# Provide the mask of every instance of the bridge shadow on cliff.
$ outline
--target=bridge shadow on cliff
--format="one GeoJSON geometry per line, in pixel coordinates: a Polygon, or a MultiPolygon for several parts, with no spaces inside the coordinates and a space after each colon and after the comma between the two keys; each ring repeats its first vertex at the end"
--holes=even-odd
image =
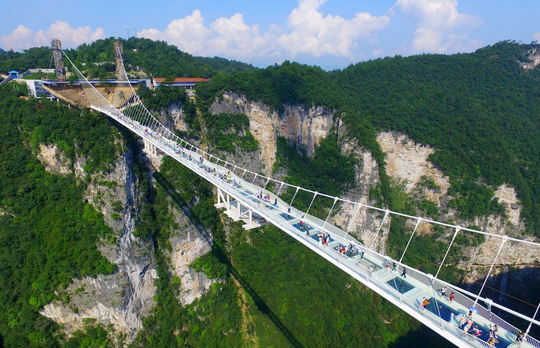
{"type": "Polygon", "coordinates": [[[411,330],[405,335],[400,337],[394,342],[389,344],[387,348],[416,348],[420,347],[427,348],[452,348],[456,346],[437,334],[426,326],[422,325],[417,329],[411,330]]]}
{"type": "Polygon", "coordinates": [[[190,222],[201,235],[210,245],[214,254],[221,263],[225,264],[230,275],[235,278],[245,291],[253,300],[258,310],[268,317],[279,331],[283,334],[292,346],[300,348],[303,346],[293,334],[285,325],[253,288],[231,263],[229,258],[220,243],[213,243],[212,237],[202,224],[194,219],[190,211],[191,207],[176,191],[169,181],[159,172],[155,171],[153,176],[157,183],[164,189],[175,204],[177,208],[181,210],[188,218],[190,222]]]}
{"type": "MultiPolygon", "coordinates": [[[[233,266],[228,263],[228,269],[231,275],[240,283],[242,287],[252,298],[258,310],[268,317],[280,332],[284,335],[291,345],[293,347],[297,347],[299,348],[303,346],[296,338],[293,334],[284,324],[279,318],[271,309],[266,303],[233,266]]],[[[220,246],[216,248],[221,249],[220,246]]]]}
{"type": "Polygon", "coordinates": [[[196,230],[212,248],[213,245],[213,240],[211,235],[201,223],[192,217],[191,208],[187,202],[177,193],[175,189],[165,177],[154,168],[153,176],[157,183],[165,190],[167,194],[173,201],[176,205],[176,207],[182,211],[188,218],[191,224],[196,230]]]}

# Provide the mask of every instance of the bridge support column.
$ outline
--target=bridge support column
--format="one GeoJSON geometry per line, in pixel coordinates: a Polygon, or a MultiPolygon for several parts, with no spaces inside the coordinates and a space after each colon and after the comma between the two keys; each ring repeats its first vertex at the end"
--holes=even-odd
{"type": "Polygon", "coordinates": [[[238,215],[237,216],[239,220],[242,214],[242,206],[240,202],[240,201],[237,200],[236,203],[237,201],[237,213],[238,215]]]}
{"type": "Polygon", "coordinates": [[[227,193],[223,191],[219,188],[217,188],[218,202],[215,206],[217,208],[226,208],[228,211],[230,208],[230,199],[228,193],[227,193]]]}
{"type": "Polygon", "coordinates": [[[158,154],[157,152],[157,148],[155,145],[144,139],[143,138],[144,149],[148,152],[155,156],[159,155],[158,154]]]}
{"type": "Polygon", "coordinates": [[[269,224],[266,220],[256,212],[253,211],[248,204],[242,203],[240,199],[230,195],[225,191],[217,187],[217,202],[215,205],[216,208],[226,208],[225,214],[234,221],[241,221],[244,223],[243,228],[248,230],[260,227],[269,224]],[[233,202],[236,201],[236,204],[233,202]]]}

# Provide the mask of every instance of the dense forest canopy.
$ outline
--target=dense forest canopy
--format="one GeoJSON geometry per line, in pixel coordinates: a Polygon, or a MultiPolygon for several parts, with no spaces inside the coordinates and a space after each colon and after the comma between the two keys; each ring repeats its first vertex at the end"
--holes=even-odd
{"type": "MultiPolygon", "coordinates": [[[[383,153],[376,140],[377,131],[402,131],[416,141],[436,148],[431,160],[451,178],[451,204],[464,219],[503,213],[502,207],[493,197],[494,189],[505,182],[517,189],[529,231],[540,236],[540,79],[540,69],[524,70],[519,62],[528,62],[527,51],[538,46],[504,42],[467,54],[384,58],[358,64],[331,72],[289,61],[258,70],[247,64],[220,58],[193,57],[163,42],[134,38],[122,41],[129,73],[165,77],[211,77],[211,81],[198,86],[196,103],[185,96],[182,89],[141,90],[141,95],[152,112],[163,112],[172,103],[182,104],[189,137],[200,140],[205,127],[208,145],[221,152],[254,151],[258,145],[250,130],[246,114],[209,114],[209,105],[226,90],[266,104],[281,114],[285,105],[322,106],[344,120],[351,135],[377,159],[382,183],[371,193],[392,209],[407,212],[423,211],[435,214],[431,206],[415,206],[399,195],[385,171],[383,153]]],[[[413,347],[427,335],[419,324],[360,285],[271,226],[251,235],[231,222],[228,235],[213,202],[211,186],[179,164],[165,158],[159,172],[153,173],[154,188],[149,184],[148,173],[139,167],[145,202],[135,234],[155,246],[158,273],[156,307],[134,344],[158,347],[185,346],[235,346],[244,337],[237,332],[243,315],[236,283],[244,289],[255,327],[245,328],[267,345],[325,346],[413,347]],[[190,222],[212,231],[215,242],[212,252],[196,261],[192,266],[210,277],[224,279],[198,301],[186,307],[178,304],[178,281],[168,269],[169,236],[177,227],[169,209],[171,205],[188,212],[190,222]]],[[[70,176],[62,177],[46,172],[35,156],[39,144],[56,144],[71,159],[78,155],[88,157],[86,172],[108,171],[117,153],[112,143],[121,136],[112,121],[92,113],[43,100],[21,100],[21,92],[7,86],[0,89],[0,115],[2,119],[0,143],[0,245],[0,342],[8,346],[110,346],[105,328],[92,326],[66,340],[59,336],[57,326],[37,312],[55,297],[55,288],[67,285],[72,278],[114,272],[115,266],[107,262],[95,248],[98,239],[110,236],[102,216],[82,199],[85,184],[70,176]]],[[[287,181],[336,195],[353,185],[355,158],[341,154],[335,131],[315,149],[313,158],[307,158],[298,147],[281,138],[278,142],[277,165],[287,169],[287,181]]],[[[69,57],[93,76],[110,76],[114,71],[113,38],[109,38],[68,51],[69,57]]],[[[31,48],[21,53],[0,51],[0,71],[50,67],[50,48],[31,48]]],[[[442,247],[426,236],[410,252],[429,259],[442,247]]],[[[392,242],[405,244],[403,226],[398,219],[392,220],[392,242]]],[[[456,240],[456,245],[475,245],[480,240],[456,240]]],[[[445,346],[436,338],[428,336],[432,346],[445,346]]],[[[136,153],[139,145],[131,143],[136,153]]]]}
{"type": "Polygon", "coordinates": [[[76,182],[74,177],[55,175],[45,171],[44,165],[35,157],[39,144],[57,144],[72,161],[78,155],[88,156],[89,161],[86,169],[89,173],[108,169],[116,154],[113,144],[116,132],[104,118],[44,100],[24,100],[19,98],[21,93],[9,85],[0,87],[0,169],[1,181],[0,190],[0,333],[6,347],[28,346],[39,347],[52,347],[57,345],[57,325],[38,313],[43,306],[57,298],[56,291],[59,286],[67,286],[74,277],[112,273],[117,266],[108,262],[95,248],[98,240],[109,236],[110,231],[103,221],[103,216],[83,201],[84,186],[76,182]]]}

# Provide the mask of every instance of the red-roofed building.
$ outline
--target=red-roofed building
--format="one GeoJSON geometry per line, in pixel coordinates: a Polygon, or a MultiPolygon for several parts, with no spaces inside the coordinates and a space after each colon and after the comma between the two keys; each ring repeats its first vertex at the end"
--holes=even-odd
{"type": "MultiPolygon", "coordinates": [[[[172,81],[167,81],[167,85],[174,87],[183,87],[187,89],[193,89],[194,86],[198,83],[208,81],[208,79],[200,78],[176,78],[172,81]]],[[[158,88],[161,84],[165,82],[166,78],[154,78],[153,80],[153,84],[154,88],[158,88]]]]}

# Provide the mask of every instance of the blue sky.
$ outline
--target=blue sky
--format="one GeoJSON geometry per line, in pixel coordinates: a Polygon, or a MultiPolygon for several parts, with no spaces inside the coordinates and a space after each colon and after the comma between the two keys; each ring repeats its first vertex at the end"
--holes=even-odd
{"type": "Polygon", "coordinates": [[[30,47],[49,45],[51,38],[59,38],[65,47],[73,47],[102,38],[134,36],[163,40],[178,46],[181,50],[197,56],[217,56],[247,62],[261,67],[289,60],[319,66],[325,69],[343,68],[357,62],[387,56],[432,53],[450,54],[460,52],[471,52],[478,48],[504,40],[513,40],[528,43],[534,40],[540,41],[540,22],[536,19],[540,11],[540,0],[515,1],[505,0],[366,0],[275,0],[271,1],[225,0],[220,1],[186,0],[135,1],[121,0],[54,0],[46,1],[24,0],[2,0],[2,20],[0,26],[0,49],[20,51],[30,47]]]}

